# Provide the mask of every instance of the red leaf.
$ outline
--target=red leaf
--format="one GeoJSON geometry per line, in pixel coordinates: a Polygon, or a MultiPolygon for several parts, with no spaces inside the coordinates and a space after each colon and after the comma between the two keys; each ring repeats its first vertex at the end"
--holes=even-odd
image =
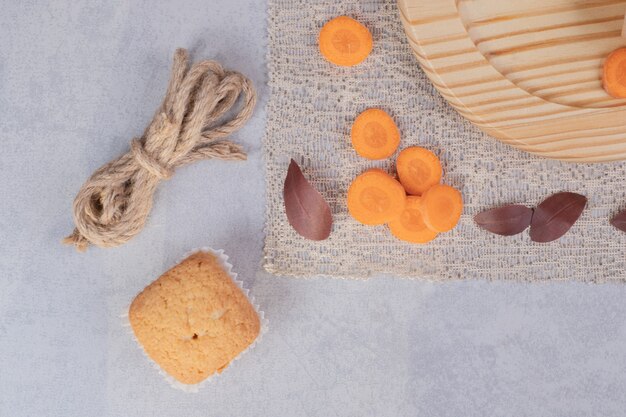
{"type": "Polygon", "coordinates": [[[573,225],[578,219],[585,207],[587,202],[587,198],[579,194],[568,192],[561,192],[553,195],[544,200],[535,210],[531,223],[530,236],[533,241],[538,242],[550,242],[558,239],[564,235],[573,225]]]}
{"type": "Polygon", "coordinates": [[[314,188],[310,184],[303,175],[297,163],[292,159],[290,163],[284,185],[283,195],[286,214],[289,222],[296,232],[308,239],[317,241],[326,239],[330,234],[332,223],[332,218],[330,207],[319,192],[314,188]]]}
{"type": "Polygon", "coordinates": [[[615,227],[620,230],[626,232],[626,210],[619,213],[611,219],[610,223],[615,227]]]}
{"type": "Polygon", "coordinates": [[[533,214],[533,209],[527,207],[522,205],[507,205],[509,206],[500,207],[484,211],[476,215],[474,219],[478,226],[490,232],[505,236],[511,236],[522,232],[530,225],[533,214]]]}

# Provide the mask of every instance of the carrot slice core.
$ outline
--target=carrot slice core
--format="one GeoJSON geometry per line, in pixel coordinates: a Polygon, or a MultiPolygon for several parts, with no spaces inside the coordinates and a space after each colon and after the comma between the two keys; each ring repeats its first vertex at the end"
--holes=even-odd
{"type": "Polygon", "coordinates": [[[360,49],[361,42],[358,36],[353,32],[349,30],[343,28],[336,31],[332,34],[332,43],[335,49],[340,53],[345,55],[348,54],[352,54],[356,52],[360,49]]]}

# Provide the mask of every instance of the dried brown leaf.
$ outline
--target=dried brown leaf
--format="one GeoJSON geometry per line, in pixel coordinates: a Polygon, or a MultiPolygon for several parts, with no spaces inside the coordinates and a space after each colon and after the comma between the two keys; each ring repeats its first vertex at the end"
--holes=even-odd
{"type": "Polygon", "coordinates": [[[610,222],[614,227],[622,231],[626,232],[626,210],[624,210],[613,217],[610,222]]]}
{"type": "Polygon", "coordinates": [[[533,241],[538,242],[550,242],[558,239],[564,235],[573,225],[577,221],[585,207],[587,202],[587,198],[579,194],[568,192],[561,192],[552,195],[539,204],[534,212],[531,223],[530,236],[533,241]]]}
{"type": "Polygon", "coordinates": [[[317,241],[326,239],[330,234],[332,223],[332,217],[329,205],[322,196],[306,179],[303,175],[297,163],[292,159],[290,163],[284,185],[283,195],[286,214],[289,222],[296,232],[308,239],[317,241]]]}
{"type": "Polygon", "coordinates": [[[474,219],[478,226],[492,233],[506,236],[510,236],[518,234],[525,230],[530,225],[533,214],[533,209],[527,207],[522,205],[509,205],[488,210],[477,214],[474,219]]]}

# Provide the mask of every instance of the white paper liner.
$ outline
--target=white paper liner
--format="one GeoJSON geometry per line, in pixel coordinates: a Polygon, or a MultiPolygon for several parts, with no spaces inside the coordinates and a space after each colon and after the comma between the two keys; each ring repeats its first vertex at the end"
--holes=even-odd
{"type": "MultiPolygon", "coordinates": [[[[265,314],[255,302],[254,297],[250,295],[250,291],[244,287],[244,283],[236,278],[238,274],[232,271],[233,265],[228,262],[228,257],[223,250],[217,250],[207,247],[191,250],[184,255],[168,269],[167,267],[166,271],[174,267],[193,254],[200,252],[210,253],[214,255],[224,270],[242,291],[249,301],[258,315],[260,322],[260,330],[258,335],[254,341],[245,349],[232,359],[227,366],[223,369],[221,373],[216,372],[197,384],[184,384],[174,378],[168,374],[151,358],[148,355],[141,344],[136,337],[133,331],[129,320],[128,309],[119,317],[122,319],[122,325],[127,328],[129,333],[135,341],[137,346],[152,365],[172,387],[190,393],[197,393],[203,386],[216,377],[222,374],[237,360],[244,354],[252,349],[261,339],[263,335],[268,329],[268,321],[265,317],[265,314]]],[[[128,305],[132,304],[132,300],[128,305]]]]}

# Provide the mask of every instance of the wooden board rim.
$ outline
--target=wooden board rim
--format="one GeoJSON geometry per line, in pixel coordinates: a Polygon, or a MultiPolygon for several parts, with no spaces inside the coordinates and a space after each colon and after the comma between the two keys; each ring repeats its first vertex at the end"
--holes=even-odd
{"type": "MultiPolygon", "coordinates": [[[[466,118],[490,135],[510,145],[531,153],[550,158],[578,162],[602,162],[626,159],[626,104],[620,104],[613,107],[593,107],[575,106],[552,102],[531,93],[520,87],[496,69],[478,48],[466,29],[459,12],[458,4],[464,0],[440,0],[434,2],[427,0],[399,0],[398,4],[401,18],[411,46],[423,70],[444,98],[466,118]],[[486,93],[477,92],[461,95],[458,90],[472,85],[477,83],[493,86],[492,95],[477,101],[486,93]],[[452,81],[454,72],[471,72],[475,75],[480,72],[482,79],[469,78],[465,86],[452,81]],[[455,50],[433,53],[431,46],[439,42],[463,46],[455,50]],[[588,140],[575,137],[578,132],[589,132],[588,140]],[[455,55],[466,55],[468,60],[459,62],[455,55]],[[442,26],[445,21],[446,33],[441,36],[442,26]],[[609,133],[602,133],[605,128],[614,129],[609,133]]],[[[626,8],[626,1],[608,0],[605,4],[623,4],[626,8]]]]}

